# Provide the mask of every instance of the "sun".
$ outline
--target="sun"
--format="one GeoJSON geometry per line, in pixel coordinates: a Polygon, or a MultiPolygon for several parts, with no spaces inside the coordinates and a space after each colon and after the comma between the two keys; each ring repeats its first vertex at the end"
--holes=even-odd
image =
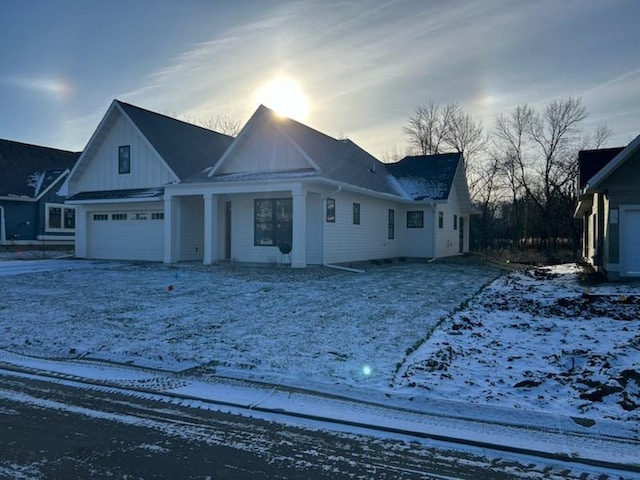
{"type": "Polygon", "coordinates": [[[301,121],[305,120],[309,110],[309,103],[304,93],[298,84],[290,78],[284,76],[280,76],[271,80],[258,89],[256,93],[256,99],[259,104],[262,104],[272,109],[281,116],[288,117],[301,121]]]}

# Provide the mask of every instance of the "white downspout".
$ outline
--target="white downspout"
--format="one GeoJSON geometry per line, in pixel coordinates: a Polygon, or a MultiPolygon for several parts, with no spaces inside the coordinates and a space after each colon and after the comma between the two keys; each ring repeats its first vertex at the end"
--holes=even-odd
{"type": "Polygon", "coordinates": [[[4,207],[0,205],[0,244],[4,245],[6,242],[5,224],[4,207]]]}

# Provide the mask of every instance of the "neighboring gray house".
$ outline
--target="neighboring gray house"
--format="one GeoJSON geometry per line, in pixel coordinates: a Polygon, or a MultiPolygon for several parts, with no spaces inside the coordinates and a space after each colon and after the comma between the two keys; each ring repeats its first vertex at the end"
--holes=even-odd
{"type": "Polygon", "coordinates": [[[579,153],[580,185],[581,191],[578,205],[574,217],[583,219],[583,258],[599,270],[604,271],[609,279],[640,277],[640,135],[626,147],[611,149],[584,151],[579,153]]]}
{"type": "Polygon", "coordinates": [[[75,208],[64,204],[64,197],[59,196],[57,192],[80,154],[72,152],[0,139],[0,245],[57,244],[73,244],[75,232],[75,208]]]}
{"type": "Polygon", "coordinates": [[[338,140],[260,106],[234,139],[114,100],[66,182],[69,203],[77,208],[76,255],[80,257],[163,261],[167,263],[196,260],[208,264],[227,259],[243,262],[272,263],[284,260],[281,247],[291,249],[285,259],[294,267],[402,257],[435,258],[468,251],[468,220],[471,210],[462,155],[410,157],[391,167],[380,162],[350,140],[338,140]]]}

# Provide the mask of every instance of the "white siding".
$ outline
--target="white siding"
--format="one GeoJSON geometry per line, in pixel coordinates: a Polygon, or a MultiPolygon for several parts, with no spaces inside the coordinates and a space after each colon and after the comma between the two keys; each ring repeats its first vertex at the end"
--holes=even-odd
{"type": "Polygon", "coordinates": [[[321,221],[324,221],[323,217],[322,202],[321,196],[316,193],[307,193],[307,200],[306,223],[306,257],[307,264],[318,265],[322,263],[321,255],[322,241],[322,228],[321,221]]]}
{"type": "Polygon", "coordinates": [[[151,149],[146,141],[137,131],[130,122],[120,114],[117,119],[107,132],[103,132],[105,136],[95,154],[83,160],[89,162],[86,169],[79,178],[74,178],[70,186],[70,194],[86,191],[114,190],[155,187],[161,186],[175,179],[171,172],[157,154],[151,149]],[[131,174],[118,174],[118,146],[130,145],[131,174]]]}
{"type": "Polygon", "coordinates": [[[324,231],[324,257],[325,263],[342,263],[387,258],[394,258],[400,256],[401,246],[402,215],[403,209],[397,204],[347,192],[341,192],[331,197],[336,199],[336,219],[335,223],[326,222],[325,215],[326,203],[322,205],[322,219],[324,231]],[[395,239],[388,239],[388,209],[395,209],[395,239]],[[353,225],[353,202],[360,203],[360,225],[353,225]]]}
{"type": "Polygon", "coordinates": [[[179,230],[180,240],[179,244],[180,246],[179,261],[189,261],[202,260],[204,253],[204,201],[202,196],[189,196],[180,198],[180,221],[179,230]]]}
{"type": "Polygon", "coordinates": [[[290,141],[280,131],[273,123],[269,122],[252,131],[250,137],[246,137],[238,144],[217,173],[264,172],[280,171],[310,168],[311,166],[290,141]]]}
{"type": "Polygon", "coordinates": [[[434,209],[430,206],[418,205],[415,207],[406,207],[402,212],[400,220],[400,225],[402,229],[402,247],[401,252],[402,256],[416,258],[432,258],[434,255],[434,236],[433,232],[434,218],[434,209]],[[407,211],[423,211],[424,219],[424,223],[423,228],[407,228],[407,211]]]}
{"type": "MultiPolygon", "coordinates": [[[[459,222],[460,212],[458,206],[455,184],[452,186],[449,198],[448,203],[438,205],[435,220],[436,242],[435,257],[443,257],[457,255],[459,254],[459,222]],[[443,228],[439,228],[438,220],[439,212],[443,212],[443,228]],[[458,227],[454,229],[454,214],[458,219],[458,227]]],[[[465,221],[465,229],[468,229],[468,221],[465,221]]]]}

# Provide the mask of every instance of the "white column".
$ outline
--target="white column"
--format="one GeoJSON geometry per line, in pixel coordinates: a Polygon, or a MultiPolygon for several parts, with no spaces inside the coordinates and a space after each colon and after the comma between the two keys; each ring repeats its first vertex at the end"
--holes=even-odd
{"type": "Polygon", "coordinates": [[[307,266],[306,261],[306,191],[300,188],[300,191],[293,191],[293,214],[292,237],[291,268],[304,268],[307,266]]]}
{"type": "Polygon", "coordinates": [[[218,196],[210,193],[206,193],[203,195],[204,199],[204,250],[203,265],[210,265],[217,262],[218,256],[218,196]]]}
{"type": "Polygon", "coordinates": [[[179,198],[167,195],[165,190],[164,209],[164,257],[163,262],[168,264],[177,263],[177,254],[179,246],[178,232],[179,222],[179,198]]]}

